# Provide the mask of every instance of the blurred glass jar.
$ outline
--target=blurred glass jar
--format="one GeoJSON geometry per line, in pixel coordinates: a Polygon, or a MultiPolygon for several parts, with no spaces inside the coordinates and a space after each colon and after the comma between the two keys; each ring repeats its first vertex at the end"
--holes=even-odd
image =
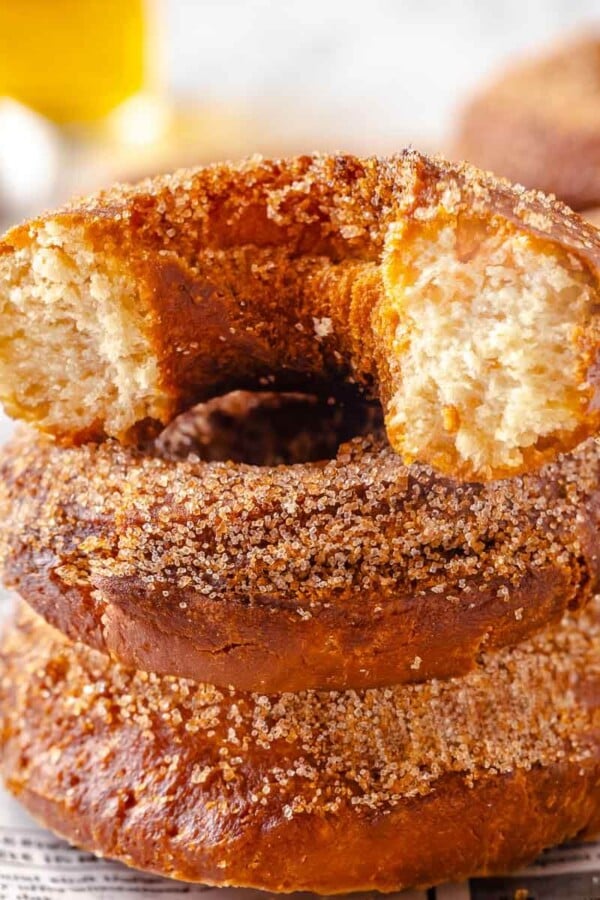
{"type": "Polygon", "coordinates": [[[100,119],[147,84],[148,28],[147,3],[142,0],[0,0],[0,95],[10,96],[56,122],[63,123],[89,123],[100,119]]]}

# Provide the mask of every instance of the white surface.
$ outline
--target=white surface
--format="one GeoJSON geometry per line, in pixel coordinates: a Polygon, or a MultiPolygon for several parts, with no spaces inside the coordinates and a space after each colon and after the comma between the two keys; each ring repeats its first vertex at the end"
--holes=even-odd
{"type": "Polygon", "coordinates": [[[0,174],[0,205],[6,218],[30,213],[39,210],[40,206],[50,202],[60,178],[61,165],[63,161],[60,132],[45,119],[19,103],[4,97],[0,102],[0,174]]]}
{"type": "Polygon", "coordinates": [[[10,435],[14,428],[14,424],[4,413],[0,411],[0,444],[4,442],[10,435]]]}
{"type": "Polygon", "coordinates": [[[251,108],[270,104],[279,111],[284,107],[292,131],[305,116],[318,121],[325,135],[351,136],[366,132],[378,137],[410,133],[436,140],[445,133],[458,102],[486,74],[514,54],[561,37],[572,30],[586,30],[600,23],[599,0],[393,0],[250,0],[164,0],[167,66],[172,86],[181,91],[198,90],[212,99],[242,100],[251,108]]]}
{"type": "Polygon", "coordinates": [[[14,424],[4,413],[0,411],[0,444],[4,442],[9,436],[12,432],[14,428],[14,424]]]}

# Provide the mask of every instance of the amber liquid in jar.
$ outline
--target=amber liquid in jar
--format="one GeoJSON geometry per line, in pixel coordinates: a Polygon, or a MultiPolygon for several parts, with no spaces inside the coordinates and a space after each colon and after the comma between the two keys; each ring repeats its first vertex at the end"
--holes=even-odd
{"type": "Polygon", "coordinates": [[[146,27],[144,0],[0,0],[0,95],[9,96],[27,105],[56,122],[65,123],[91,122],[101,118],[144,86],[145,73],[146,27]]]}

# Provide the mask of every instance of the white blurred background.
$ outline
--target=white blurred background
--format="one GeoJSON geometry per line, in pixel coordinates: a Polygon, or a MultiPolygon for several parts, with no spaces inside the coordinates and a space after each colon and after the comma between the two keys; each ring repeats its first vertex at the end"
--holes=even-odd
{"type": "Polygon", "coordinates": [[[178,92],[201,90],[213,98],[238,103],[262,113],[265,106],[281,117],[276,130],[285,129],[317,142],[321,133],[324,140],[368,147],[370,142],[391,147],[399,137],[426,139],[434,145],[443,140],[458,104],[480,79],[516,54],[528,51],[575,31],[600,25],[599,0],[371,0],[200,0],[172,0],[165,5],[166,44],[169,84],[178,92]]]}
{"type": "MultiPolygon", "coordinates": [[[[438,152],[448,146],[454,116],[463,101],[485,78],[515,56],[527,54],[576,32],[600,28],[599,0],[443,0],[250,0],[157,0],[147,14],[146,63],[149,74],[144,92],[92,126],[60,122],[32,113],[30,106],[15,106],[11,99],[0,103],[0,219],[4,225],[63,200],[67,195],[92,189],[117,178],[126,179],[184,164],[257,152],[278,154],[320,149],[378,153],[396,150],[409,143],[438,152]]],[[[22,0],[16,5],[0,0],[0,59],[15,45],[14,17],[22,13],[25,27],[50,48],[61,32],[36,34],[35,29],[50,28],[48,15],[68,15],[69,4],[97,6],[101,0],[22,0]],[[10,9],[13,33],[1,21],[10,9]]],[[[103,41],[102,33],[84,32],[72,36],[72,46],[103,41]]],[[[0,413],[0,440],[7,438],[12,426],[0,413]]],[[[27,52],[25,32],[19,38],[27,52]]],[[[40,74],[50,79],[51,68],[40,74]]]]}

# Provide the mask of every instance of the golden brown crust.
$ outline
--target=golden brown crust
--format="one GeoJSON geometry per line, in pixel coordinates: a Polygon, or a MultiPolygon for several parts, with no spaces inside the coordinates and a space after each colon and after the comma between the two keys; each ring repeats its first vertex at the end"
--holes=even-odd
{"type": "Polygon", "coordinates": [[[328,893],[373,889],[386,890],[506,871],[528,862],[544,847],[598,827],[600,796],[600,694],[598,605],[590,615],[515,649],[485,656],[480,669],[457,681],[348,694],[248,695],[142,673],[130,674],[80,645],[72,645],[25,611],[3,641],[0,697],[2,773],[8,787],[40,820],[82,847],[172,877],[223,885],[246,885],[277,891],[306,890],[328,893]]]}
{"type": "MultiPolygon", "coordinates": [[[[457,485],[420,466],[405,467],[384,441],[362,438],[340,448],[335,460],[273,468],[161,458],[158,448],[142,453],[113,443],[66,449],[24,433],[2,452],[0,471],[1,548],[6,581],[57,628],[135,667],[254,690],[278,691],[311,688],[360,688],[458,675],[474,666],[483,650],[515,644],[560,619],[566,610],[584,605],[598,588],[599,447],[592,441],[534,475],[491,485],[457,485]]],[[[215,439],[223,448],[235,430],[215,439]]],[[[270,448],[266,421],[261,439],[270,448]]]]}
{"type": "Polygon", "coordinates": [[[462,115],[454,151],[456,155],[526,186],[554,194],[576,209],[582,210],[600,204],[600,37],[593,35],[573,39],[533,58],[528,57],[507,69],[469,103],[462,115]]]}
{"type": "MultiPolygon", "coordinates": [[[[390,224],[402,219],[414,229],[428,216],[455,229],[466,216],[492,232],[500,223],[518,233],[539,238],[549,246],[558,245],[584,268],[596,290],[600,243],[597,233],[561,205],[538,193],[526,193],[471,167],[407,152],[389,159],[318,155],[271,161],[258,158],[236,165],[217,165],[150,180],[135,187],[121,187],[12,230],[3,240],[0,253],[12,260],[45,229],[57,227],[82,234],[87,249],[135,283],[137,311],[143,320],[151,358],[156,357],[158,374],[151,401],[144,406],[151,421],[131,421],[130,439],[158,419],[164,423],[192,404],[236,387],[252,387],[267,379],[277,389],[306,389],[324,384],[338,390],[344,382],[357,382],[389,406],[398,374],[389,355],[390,319],[383,311],[385,298],[380,261],[390,224]]],[[[574,425],[524,448],[520,471],[537,466],[594,433],[600,424],[597,396],[598,317],[593,306],[577,341],[580,370],[574,425]]],[[[518,471],[520,467],[462,465],[456,454],[438,454],[434,464],[444,471],[486,479],[518,471]]],[[[102,413],[92,406],[78,434],[62,433],[59,424],[50,428],[64,438],[87,439],[104,435],[102,413]]],[[[8,395],[4,397],[14,415],[32,416],[8,395]]],[[[391,430],[393,447],[404,454],[404,436],[391,430]]]]}

